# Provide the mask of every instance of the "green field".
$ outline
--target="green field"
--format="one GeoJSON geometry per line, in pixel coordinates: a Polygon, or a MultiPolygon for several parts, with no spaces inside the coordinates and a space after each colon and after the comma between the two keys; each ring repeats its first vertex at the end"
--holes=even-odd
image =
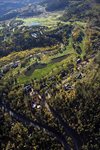
{"type": "Polygon", "coordinates": [[[18,78],[18,82],[21,83],[31,82],[30,81],[30,80],[35,78],[40,79],[43,77],[49,77],[49,76],[57,74],[57,71],[58,73],[61,69],[62,71],[62,68],[66,68],[68,63],[75,58],[75,55],[74,54],[69,56],[68,57],[67,59],[63,59],[62,61],[54,63],[48,63],[46,67],[41,69],[37,69],[29,76],[27,76],[23,74],[18,78]]]}
{"type": "Polygon", "coordinates": [[[63,12],[59,13],[52,13],[48,16],[49,15],[45,16],[34,17],[26,18],[22,19],[24,18],[16,18],[16,20],[20,20],[24,21],[24,25],[27,26],[31,24],[32,23],[39,23],[44,26],[46,26],[50,28],[52,27],[56,27],[57,26],[57,22],[58,24],[60,20],[58,19],[61,17],[62,13],[63,12]]]}
{"type": "Polygon", "coordinates": [[[58,26],[58,22],[59,23],[63,25],[69,24],[78,25],[82,27],[84,26],[85,28],[86,24],[87,23],[78,21],[72,22],[67,21],[69,22],[67,22],[61,21],[60,18],[62,16],[63,12],[59,12],[61,13],[49,13],[51,14],[44,16],[46,15],[37,17],[22,18],[16,18],[16,20],[20,20],[24,21],[24,25],[26,26],[30,26],[32,23],[36,24],[34,23],[38,24],[39,23],[41,25],[45,26],[49,28],[56,28],[58,26]]]}
{"type": "Polygon", "coordinates": [[[76,58],[76,54],[73,48],[72,49],[71,38],[69,44],[66,48],[62,53],[59,52],[55,55],[50,56],[46,55],[45,57],[47,58],[43,59],[42,58],[42,63],[46,63],[48,65],[44,68],[40,69],[35,69],[35,71],[28,76],[24,75],[24,74],[23,72],[19,78],[18,77],[18,82],[20,83],[24,83],[30,81],[30,80],[35,78],[39,79],[45,76],[49,76],[53,74],[55,74],[61,70],[62,68],[66,67],[68,63],[72,60],[76,58]],[[51,61],[53,60],[56,59],[56,61],[54,62],[51,61]],[[68,54],[68,58],[67,56],[68,54]]]}

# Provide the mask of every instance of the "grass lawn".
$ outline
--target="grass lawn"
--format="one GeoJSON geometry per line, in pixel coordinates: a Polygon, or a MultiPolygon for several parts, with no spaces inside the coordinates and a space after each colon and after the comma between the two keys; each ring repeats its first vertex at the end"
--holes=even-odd
{"type": "MultiPolygon", "coordinates": [[[[15,69],[13,69],[9,72],[7,73],[6,77],[10,77],[11,73],[12,75],[16,75],[19,69],[21,74],[18,78],[18,82],[21,83],[25,83],[30,82],[30,80],[35,78],[39,79],[45,76],[51,76],[53,74],[57,74],[57,71],[58,73],[61,69],[62,71],[62,68],[66,67],[68,63],[76,57],[76,54],[72,46],[72,38],[69,38],[69,45],[65,47],[67,48],[61,53],[59,52],[55,55],[50,56],[46,55],[45,54],[45,58],[42,59],[42,63],[46,63],[48,65],[46,66],[45,67],[40,69],[35,69],[32,73],[32,71],[28,74],[30,75],[25,75],[24,72],[25,72],[25,68],[21,68],[19,67],[15,69]],[[56,61],[51,61],[54,60],[56,61]],[[67,56],[68,54],[68,58],[67,56]]],[[[22,59],[23,61],[26,56],[27,56],[26,53],[27,52],[22,52],[22,55],[23,57],[23,53],[25,57],[24,58],[22,57],[22,59]]],[[[29,65],[31,65],[35,62],[34,61],[32,58],[31,61],[30,60],[29,65]]],[[[15,53],[18,54],[20,53],[15,53]]],[[[10,57],[11,59],[11,56],[10,57]]],[[[8,58],[9,60],[9,57],[8,58]]]]}
{"type": "Polygon", "coordinates": [[[45,16],[34,17],[26,18],[22,19],[24,18],[16,18],[16,20],[23,20],[24,21],[24,25],[28,26],[29,25],[32,23],[40,23],[42,25],[46,26],[50,28],[52,27],[56,27],[58,22],[59,22],[59,17],[63,14],[61,13],[62,14],[58,13],[52,13],[48,16],[49,15],[45,16]]]}
{"type": "Polygon", "coordinates": [[[65,59],[60,62],[54,63],[48,63],[46,67],[41,69],[37,69],[29,76],[25,76],[23,73],[20,77],[19,75],[18,82],[21,83],[25,83],[30,82],[30,80],[35,78],[40,79],[43,77],[47,76],[51,76],[52,75],[57,74],[57,71],[58,73],[61,69],[62,71],[62,68],[66,68],[68,63],[75,58],[75,54],[71,54],[73,55],[67,56],[69,57],[65,59]]]}
{"type": "Polygon", "coordinates": [[[82,50],[81,58],[83,58],[86,54],[87,46],[87,42],[88,44],[89,40],[86,34],[83,40],[81,44],[80,42],[80,46],[82,50]]]}

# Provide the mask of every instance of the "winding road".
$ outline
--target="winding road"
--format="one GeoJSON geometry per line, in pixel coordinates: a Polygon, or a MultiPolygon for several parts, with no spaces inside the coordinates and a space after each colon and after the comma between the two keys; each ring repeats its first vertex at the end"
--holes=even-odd
{"type": "Polygon", "coordinates": [[[60,115],[58,111],[57,113],[57,110],[54,110],[53,107],[50,106],[47,102],[45,98],[45,95],[42,95],[42,101],[45,105],[45,106],[50,113],[57,119],[58,119],[59,122],[64,129],[65,133],[66,133],[66,137],[69,136],[72,138],[74,144],[74,148],[75,150],[79,150],[81,148],[82,142],[80,137],[77,132],[68,125],[67,121],[65,122],[60,115]]]}
{"type": "Polygon", "coordinates": [[[60,115],[58,111],[57,113],[56,109],[55,111],[50,105],[48,106],[50,110],[53,115],[53,117],[54,115],[56,119],[57,118],[59,122],[62,126],[63,127],[66,134],[66,136],[70,136],[72,138],[74,145],[75,150],[79,150],[81,146],[82,142],[77,132],[70,127],[67,122],[64,121],[60,115]]]}
{"type": "MultiPolygon", "coordinates": [[[[45,124],[43,124],[40,122],[34,121],[28,118],[24,115],[22,115],[18,113],[12,109],[11,109],[9,105],[8,106],[5,102],[1,102],[0,100],[0,106],[2,110],[10,114],[11,117],[14,118],[23,124],[26,125],[31,126],[29,125],[36,127],[36,128],[40,128],[44,129],[52,135],[56,137],[63,146],[65,150],[70,150],[70,146],[68,144],[64,135],[56,130],[56,129],[45,124]]],[[[70,136],[72,138],[74,145],[74,150],[79,150],[81,146],[81,141],[79,136],[68,124],[68,123],[63,120],[59,113],[60,112],[58,112],[51,107],[45,100],[44,98],[45,104],[45,105],[48,110],[54,117],[58,119],[59,122],[62,126],[63,127],[66,134],[66,136],[70,136]]]]}
{"type": "Polygon", "coordinates": [[[6,102],[1,102],[0,100],[0,106],[2,110],[8,113],[9,113],[9,115],[13,118],[14,118],[18,121],[25,125],[32,126],[37,127],[35,128],[40,128],[44,129],[52,135],[56,137],[63,146],[64,148],[64,150],[70,150],[70,147],[66,141],[65,137],[63,136],[65,135],[63,135],[54,128],[49,126],[45,124],[39,123],[41,122],[33,121],[25,116],[18,113],[9,107],[10,106],[5,103],[6,102]]]}

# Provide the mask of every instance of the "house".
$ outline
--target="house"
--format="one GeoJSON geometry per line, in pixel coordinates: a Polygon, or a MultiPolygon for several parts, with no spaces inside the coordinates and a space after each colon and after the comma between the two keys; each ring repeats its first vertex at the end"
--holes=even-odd
{"type": "Polygon", "coordinates": [[[25,93],[29,93],[32,89],[32,87],[29,83],[29,85],[24,86],[24,91],[25,93]]]}
{"type": "Polygon", "coordinates": [[[37,104],[36,106],[36,103],[32,102],[31,105],[32,110],[33,109],[36,108],[37,104]]]}
{"type": "Polygon", "coordinates": [[[33,88],[32,88],[29,94],[30,94],[30,97],[34,96],[35,92],[34,92],[33,88]]]}
{"type": "Polygon", "coordinates": [[[70,84],[68,83],[63,86],[63,87],[65,91],[67,91],[73,89],[72,86],[68,85],[70,84]]]}
{"type": "Polygon", "coordinates": [[[37,38],[37,34],[36,33],[32,33],[31,36],[35,38],[37,38]]]}
{"type": "Polygon", "coordinates": [[[29,58],[33,58],[33,55],[30,55],[29,58]]]}
{"type": "Polygon", "coordinates": [[[17,68],[18,67],[18,63],[12,63],[14,64],[10,67],[14,68],[17,68]]]}
{"type": "Polygon", "coordinates": [[[32,99],[31,106],[32,111],[36,110],[36,108],[39,109],[41,108],[41,101],[42,97],[40,96],[38,92],[34,92],[32,89],[33,92],[30,92],[30,95],[32,99]]]}
{"type": "Polygon", "coordinates": [[[5,65],[2,69],[2,73],[4,73],[4,74],[8,72],[10,70],[10,66],[9,65],[5,65]]]}
{"type": "Polygon", "coordinates": [[[83,75],[84,74],[80,73],[76,76],[76,79],[82,79],[83,75]]]}
{"type": "Polygon", "coordinates": [[[33,112],[36,111],[37,108],[39,110],[41,107],[42,106],[34,102],[31,103],[31,108],[33,112]]]}
{"type": "Polygon", "coordinates": [[[83,61],[81,65],[83,66],[81,67],[84,67],[90,62],[88,61],[83,61]]]}
{"type": "Polygon", "coordinates": [[[48,89],[45,93],[46,98],[50,99],[51,97],[50,92],[49,94],[49,90],[48,89]]]}
{"type": "Polygon", "coordinates": [[[11,64],[11,68],[17,68],[19,66],[20,62],[21,61],[17,61],[10,63],[11,64]]]}
{"type": "Polygon", "coordinates": [[[41,84],[40,85],[40,89],[42,89],[46,87],[48,85],[44,83],[43,83],[41,84]]]}
{"type": "Polygon", "coordinates": [[[41,105],[37,105],[37,109],[40,109],[41,107],[41,105]]]}
{"type": "Polygon", "coordinates": [[[63,78],[67,76],[67,73],[64,69],[62,72],[61,70],[61,75],[59,75],[63,78]]]}
{"type": "Polygon", "coordinates": [[[78,59],[77,60],[77,64],[80,64],[82,60],[80,58],[78,59]]]}

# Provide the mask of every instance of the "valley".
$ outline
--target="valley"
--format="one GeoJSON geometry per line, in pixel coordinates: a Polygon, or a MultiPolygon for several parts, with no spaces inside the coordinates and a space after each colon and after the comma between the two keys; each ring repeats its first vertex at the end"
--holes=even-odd
{"type": "Polygon", "coordinates": [[[2,7],[0,11],[0,99],[0,124],[1,122],[0,131],[0,144],[1,150],[28,150],[85,150],[99,150],[99,120],[100,116],[99,114],[100,106],[99,102],[100,92],[100,60],[100,34],[99,1],[94,1],[90,2],[90,0],[80,1],[59,0],[53,1],[44,0],[34,1],[30,0],[18,1],[6,0],[0,4],[0,8],[2,7]],[[5,11],[3,10],[3,6],[5,6],[5,11]]]}

